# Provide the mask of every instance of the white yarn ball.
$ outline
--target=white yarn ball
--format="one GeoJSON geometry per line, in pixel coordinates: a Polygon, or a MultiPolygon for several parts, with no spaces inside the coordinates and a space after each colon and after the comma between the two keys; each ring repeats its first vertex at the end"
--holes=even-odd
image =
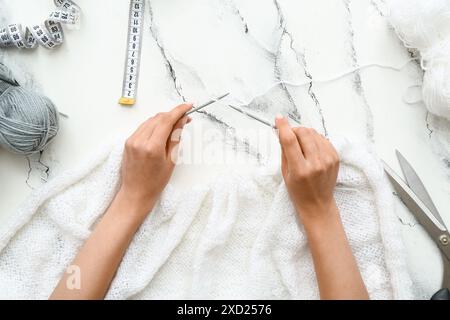
{"type": "Polygon", "coordinates": [[[430,48],[438,41],[450,33],[450,0],[389,0],[390,12],[390,21],[400,37],[407,47],[416,48],[421,51],[430,48]]]}
{"type": "Polygon", "coordinates": [[[389,19],[397,33],[407,47],[418,49],[421,55],[421,65],[425,71],[422,90],[422,97],[429,111],[436,115],[450,119],[450,0],[389,0],[388,3],[390,11],[389,19]]]}
{"type": "Polygon", "coordinates": [[[431,112],[436,115],[450,119],[450,38],[442,44],[439,48],[435,48],[430,52],[434,55],[424,62],[425,69],[426,71],[424,75],[422,95],[423,95],[423,99],[429,110],[431,112]]]}

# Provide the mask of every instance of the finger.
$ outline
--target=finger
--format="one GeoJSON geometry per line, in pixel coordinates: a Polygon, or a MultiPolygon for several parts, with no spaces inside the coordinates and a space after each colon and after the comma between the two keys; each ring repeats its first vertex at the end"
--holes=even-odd
{"type": "Polygon", "coordinates": [[[304,127],[294,128],[294,131],[298,140],[306,160],[312,160],[310,161],[316,160],[320,157],[316,139],[318,135],[314,129],[304,127]]]}
{"type": "Polygon", "coordinates": [[[175,125],[171,134],[167,142],[167,157],[172,160],[172,161],[175,165],[177,159],[178,153],[178,147],[181,140],[181,137],[182,131],[185,125],[191,122],[191,118],[187,116],[185,116],[179,120],[175,125]]]}
{"type": "Polygon", "coordinates": [[[158,125],[156,126],[150,139],[155,144],[162,145],[163,143],[165,148],[166,143],[177,122],[186,114],[186,112],[192,109],[192,104],[182,104],[173,109],[169,112],[161,115],[159,121],[158,125]]]}
{"type": "Polygon", "coordinates": [[[279,132],[279,138],[282,149],[284,154],[286,158],[287,164],[289,167],[293,167],[300,162],[304,161],[304,159],[302,151],[295,134],[288,122],[287,119],[281,116],[277,116],[276,121],[276,126],[279,132]]]}

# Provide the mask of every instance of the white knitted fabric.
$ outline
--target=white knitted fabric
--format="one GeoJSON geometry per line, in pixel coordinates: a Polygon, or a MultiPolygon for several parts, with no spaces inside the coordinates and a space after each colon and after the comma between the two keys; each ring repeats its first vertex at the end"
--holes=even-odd
{"type": "MultiPolygon", "coordinates": [[[[183,194],[168,185],[157,207],[141,227],[128,250],[107,295],[111,299],[223,298],[228,299],[315,299],[319,297],[314,268],[303,227],[298,222],[280,174],[266,175],[260,174],[228,175],[207,186],[199,186],[183,194]]],[[[112,199],[118,186],[122,147],[111,147],[89,163],[74,171],[68,172],[50,182],[32,196],[9,222],[6,233],[0,234],[0,298],[46,299],[112,199]]],[[[411,280],[408,273],[401,240],[397,232],[397,222],[391,206],[392,195],[381,166],[373,153],[362,147],[344,142],[337,145],[342,163],[335,194],[349,240],[371,297],[375,299],[413,299],[411,280]]]]}

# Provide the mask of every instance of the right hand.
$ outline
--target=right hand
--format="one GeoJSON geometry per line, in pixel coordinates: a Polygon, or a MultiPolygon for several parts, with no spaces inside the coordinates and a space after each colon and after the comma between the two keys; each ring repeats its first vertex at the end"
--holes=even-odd
{"type": "Polygon", "coordinates": [[[192,104],[183,104],[168,112],[160,113],[143,123],[131,137],[126,141],[122,166],[122,183],[118,196],[123,197],[137,209],[143,215],[147,215],[159,197],[169,180],[175,167],[175,161],[174,157],[179,143],[179,138],[180,132],[187,123],[192,120],[184,114],[192,108],[192,104]]]}
{"type": "Polygon", "coordinates": [[[328,215],[337,212],[333,193],[336,183],[339,167],[339,158],[335,149],[329,141],[313,129],[301,127],[302,128],[291,128],[286,118],[282,117],[277,117],[276,124],[282,149],[282,173],[293,204],[305,227],[315,223],[319,220],[326,219],[328,215]]]}

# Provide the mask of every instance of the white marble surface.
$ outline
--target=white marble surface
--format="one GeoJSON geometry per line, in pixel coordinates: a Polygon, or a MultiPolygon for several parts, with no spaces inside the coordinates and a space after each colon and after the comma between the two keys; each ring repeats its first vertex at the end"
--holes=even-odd
{"type": "MultiPolygon", "coordinates": [[[[269,90],[279,80],[298,83],[333,77],[359,65],[374,64],[401,67],[411,56],[401,44],[382,15],[386,11],[382,1],[358,0],[188,0],[150,0],[147,4],[139,96],[139,103],[131,109],[119,107],[117,103],[121,91],[128,8],[128,1],[110,0],[77,0],[84,12],[80,29],[67,31],[67,42],[60,48],[51,52],[41,48],[33,52],[7,50],[2,52],[7,62],[20,66],[26,73],[20,77],[30,86],[37,87],[50,97],[69,118],[62,120],[61,133],[39,161],[49,167],[48,179],[75,166],[117,135],[128,133],[147,117],[183,101],[203,102],[211,95],[232,91],[234,99],[249,100],[255,96],[261,96],[251,107],[267,106],[270,112],[280,110],[302,122],[330,135],[342,135],[354,139],[373,141],[379,155],[400,172],[394,152],[397,148],[410,160],[422,178],[446,222],[450,226],[450,125],[428,114],[422,104],[408,105],[402,101],[407,87],[421,82],[421,71],[413,61],[400,71],[373,67],[364,69],[332,82],[300,87],[279,85],[269,90]]],[[[12,155],[0,149],[0,222],[14,214],[15,208],[36,188],[40,187],[39,176],[46,176],[45,167],[34,157],[29,159],[12,155]]],[[[429,296],[439,287],[442,269],[437,249],[403,206],[397,201],[397,210],[408,252],[411,271],[416,281],[429,296]]],[[[44,19],[52,8],[52,0],[0,0],[0,15],[8,22],[36,23],[44,19]]],[[[218,128],[225,126],[267,129],[224,108],[211,108],[206,111],[222,121],[211,121],[207,115],[196,115],[190,132],[202,124],[218,128]]],[[[188,188],[192,182],[202,183],[230,166],[194,164],[179,166],[172,181],[182,188],[188,188]]],[[[252,158],[259,150],[251,143],[247,148],[237,132],[238,142],[229,134],[226,141],[235,145],[236,152],[252,158]]]]}

